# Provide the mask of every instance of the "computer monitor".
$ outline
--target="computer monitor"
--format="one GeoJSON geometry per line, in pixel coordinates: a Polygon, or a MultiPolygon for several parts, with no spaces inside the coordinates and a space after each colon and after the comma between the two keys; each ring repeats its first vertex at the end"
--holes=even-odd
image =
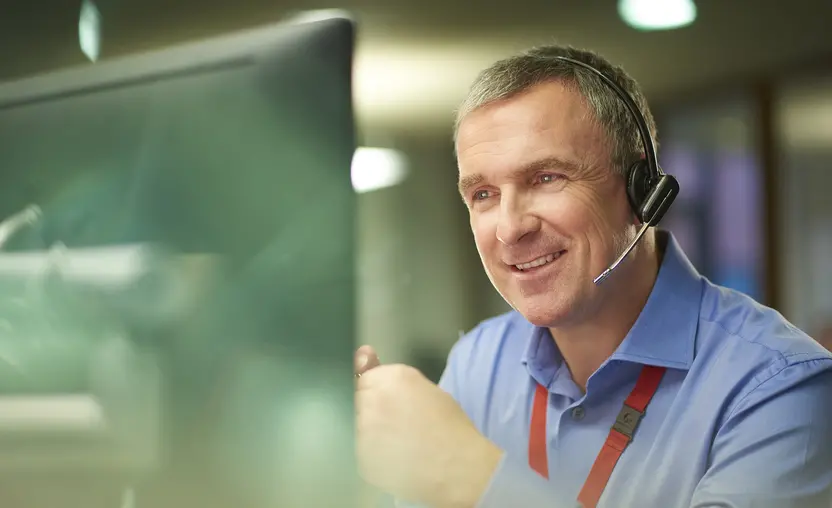
{"type": "MultiPolygon", "coordinates": [[[[352,353],[354,346],[354,195],[349,176],[355,143],[351,88],[354,24],[343,17],[306,22],[297,21],[0,85],[0,218],[35,204],[40,217],[16,229],[0,251],[0,298],[20,299],[45,279],[44,272],[59,274],[61,298],[45,298],[50,305],[81,302],[85,317],[103,316],[121,326],[120,345],[131,354],[95,357],[106,366],[89,375],[92,360],[85,360],[33,388],[23,382],[0,388],[0,481],[24,475],[43,493],[54,485],[63,507],[73,507],[67,492],[89,480],[129,492],[135,506],[173,507],[254,506],[349,506],[354,482],[352,353]],[[75,411],[117,426],[100,436],[91,431],[72,442],[65,432],[30,436],[26,446],[12,447],[3,436],[3,402],[24,392],[48,415],[50,401],[75,399],[75,411]],[[171,312],[164,292],[190,295],[188,308],[172,317],[171,312]],[[131,272],[129,289],[110,282],[108,276],[131,272]],[[111,386],[106,376],[133,373],[111,386]],[[59,441],[63,456],[51,457],[59,441]],[[133,371],[139,356],[145,370],[133,371]],[[40,456],[36,467],[24,458],[40,456]],[[182,287],[169,281],[179,276],[182,287]]],[[[44,372],[70,361],[56,349],[52,357],[35,362],[44,372]]],[[[14,348],[28,340],[14,332],[1,340],[14,348]]],[[[97,351],[94,337],[85,337],[88,351],[97,351]]],[[[38,322],[41,315],[32,310],[26,319],[38,322]]],[[[96,507],[96,500],[84,499],[77,504],[96,507]]],[[[25,490],[30,483],[15,481],[15,488],[25,490]]]]}

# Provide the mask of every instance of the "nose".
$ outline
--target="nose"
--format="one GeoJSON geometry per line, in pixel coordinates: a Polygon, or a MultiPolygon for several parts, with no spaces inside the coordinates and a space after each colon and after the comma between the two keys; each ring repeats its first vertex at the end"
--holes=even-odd
{"type": "Polygon", "coordinates": [[[531,211],[528,200],[520,193],[504,193],[500,202],[499,220],[496,234],[499,241],[506,245],[512,245],[517,243],[529,234],[537,232],[540,228],[540,219],[531,211]]]}

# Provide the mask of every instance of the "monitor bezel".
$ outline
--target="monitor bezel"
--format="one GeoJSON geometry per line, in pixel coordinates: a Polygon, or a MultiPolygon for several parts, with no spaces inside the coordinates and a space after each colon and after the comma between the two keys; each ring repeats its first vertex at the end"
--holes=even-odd
{"type": "Polygon", "coordinates": [[[355,22],[347,17],[332,17],[325,19],[305,21],[301,20],[289,21],[216,37],[122,57],[107,61],[63,69],[6,82],[0,82],[0,111],[110,89],[208,72],[213,72],[251,65],[255,64],[283,41],[290,43],[298,35],[315,37],[319,33],[347,31],[354,38],[355,22]]]}

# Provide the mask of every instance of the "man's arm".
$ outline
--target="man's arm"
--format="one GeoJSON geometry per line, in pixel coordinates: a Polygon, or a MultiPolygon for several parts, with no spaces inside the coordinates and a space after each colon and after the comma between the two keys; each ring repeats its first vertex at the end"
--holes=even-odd
{"type": "Polygon", "coordinates": [[[829,508],[832,504],[832,360],[824,358],[810,360],[783,368],[754,389],[737,404],[715,437],[709,467],[694,493],[692,507],[697,508],[728,507],[829,508]]]}

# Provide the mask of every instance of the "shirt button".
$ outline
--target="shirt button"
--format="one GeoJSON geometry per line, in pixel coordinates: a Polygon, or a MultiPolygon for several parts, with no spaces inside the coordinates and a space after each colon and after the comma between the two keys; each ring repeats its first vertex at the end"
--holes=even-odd
{"type": "Polygon", "coordinates": [[[585,415],[585,411],[583,407],[582,406],[578,406],[574,408],[573,408],[571,413],[574,420],[581,420],[583,419],[585,415]]]}

